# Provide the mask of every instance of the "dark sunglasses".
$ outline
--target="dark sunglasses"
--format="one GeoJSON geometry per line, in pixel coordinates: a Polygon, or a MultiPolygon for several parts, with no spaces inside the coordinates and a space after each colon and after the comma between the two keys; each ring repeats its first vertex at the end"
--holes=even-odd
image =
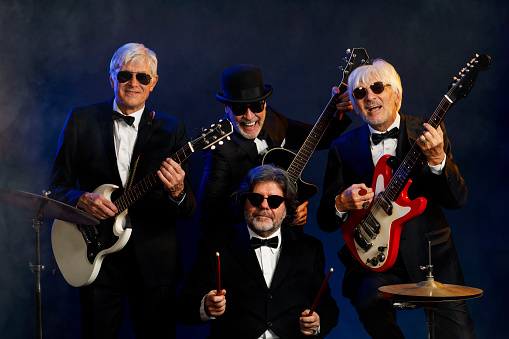
{"type": "MultiPolygon", "coordinates": [[[[376,82],[371,85],[370,86],[371,91],[375,94],[379,94],[383,92],[386,85],[387,86],[392,86],[389,84],[385,84],[382,82],[376,82]]],[[[366,95],[367,93],[367,89],[363,87],[359,87],[355,89],[352,91],[354,98],[358,99],[359,100],[363,99],[366,95]]]]}
{"type": "Polygon", "coordinates": [[[258,113],[262,112],[265,106],[265,101],[261,101],[259,102],[253,103],[246,105],[232,105],[230,104],[228,105],[232,111],[235,116],[240,116],[244,115],[247,111],[248,107],[253,113],[258,113]]]}
{"type": "Polygon", "coordinates": [[[136,78],[139,83],[143,85],[147,85],[150,84],[151,80],[152,79],[150,75],[145,73],[134,73],[125,70],[123,71],[119,71],[117,74],[117,79],[119,83],[124,83],[131,80],[133,75],[134,74],[135,74],[136,78]]]}
{"type": "Polygon", "coordinates": [[[285,200],[283,197],[276,195],[272,195],[266,198],[264,196],[258,193],[248,193],[246,196],[250,203],[253,207],[259,207],[263,202],[266,199],[268,204],[270,208],[274,209],[279,207],[284,201],[285,200]]]}

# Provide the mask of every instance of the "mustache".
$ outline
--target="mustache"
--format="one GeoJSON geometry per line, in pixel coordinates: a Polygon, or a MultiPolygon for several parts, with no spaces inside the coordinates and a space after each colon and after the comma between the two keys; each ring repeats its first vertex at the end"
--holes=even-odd
{"type": "Polygon", "coordinates": [[[268,211],[258,211],[260,212],[253,213],[253,218],[260,216],[267,217],[272,218],[270,219],[274,219],[274,215],[268,211]]]}

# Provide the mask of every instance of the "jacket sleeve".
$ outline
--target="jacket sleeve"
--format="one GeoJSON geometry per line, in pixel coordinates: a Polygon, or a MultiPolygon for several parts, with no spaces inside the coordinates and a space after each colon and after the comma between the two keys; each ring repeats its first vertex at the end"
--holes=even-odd
{"type": "Polygon", "coordinates": [[[330,147],[328,155],[328,159],[323,184],[323,192],[317,212],[316,216],[318,225],[321,229],[327,232],[333,232],[340,228],[342,221],[336,214],[335,201],[335,197],[343,191],[344,187],[344,181],[342,175],[342,170],[341,161],[335,141],[330,147]]]}
{"type": "Polygon", "coordinates": [[[75,207],[80,196],[86,192],[76,188],[77,174],[76,166],[77,146],[77,131],[78,121],[73,109],[68,115],[60,136],[56,156],[48,189],[51,193],[49,197],[75,207]]]}

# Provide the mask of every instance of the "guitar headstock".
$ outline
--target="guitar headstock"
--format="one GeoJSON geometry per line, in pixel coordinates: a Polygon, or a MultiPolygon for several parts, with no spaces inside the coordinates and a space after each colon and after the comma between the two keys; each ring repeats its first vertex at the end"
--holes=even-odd
{"type": "Polygon", "coordinates": [[[229,135],[233,132],[233,127],[231,123],[228,119],[223,119],[225,120],[221,120],[216,124],[211,125],[211,127],[202,131],[202,133],[192,140],[191,139],[191,143],[194,149],[205,149],[213,145],[229,135]]]}
{"type": "Polygon", "coordinates": [[[462,69],[459,73],[459,77],[454,77],[454,82],[450,87],[448,92],[446,96],[451,100],[451,103],[453,103],[457,100],[463,98],[467,96],[472,88],[475,82],[479,72],[489,69],[491,65],[491,59],[488,55],[482,54],[484,55],[478,55],[468,63],[466,67],[462,69]]]}
{"type": "Polygon", "coordinates": [[[352,50],[348,49],[346,52],[348,56],[342,59],[346,62],[346,65],[342,67],[340,65],[339,67],[343,72],[343,76],[341,84],[338,86],[340,89],[340,93],[346,92],[347,86],[348,78],[352,71],[359,67],[364,65],[368,62],[369,58],[368,54],[364,48],[355,48],[352,50]]]}

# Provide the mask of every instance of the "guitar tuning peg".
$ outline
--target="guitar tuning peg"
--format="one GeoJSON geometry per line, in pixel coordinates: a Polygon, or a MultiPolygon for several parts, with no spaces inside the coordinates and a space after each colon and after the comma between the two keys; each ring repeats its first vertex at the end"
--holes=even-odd
{"type": "Polygon", "coordinates": [[[227,140],[231,140],[229,135],[227,138],[227,140]]]}
{"type": "Polygon", "coordinates": [[[219,145],[223,145],[223,141],[222,140],[218,142],[219,145]]]}
{"type": "Polygon", "coordinates": [[[215,148],[215,145],[212,145],[211,148],[211,150],[215,150],[216,146],[215,148]]]}
{"type": "Polygon", "coordinates": [[[214,124],[212,124],[211,127],[212,128],[216,125],[214,124]]]}
{"type": "Polygon", "coordinates": [[[339,68],[341,71],[345,71],[344,70],[342,66],[338,66],[338,70],[339,68]]]}
{"type": "Polygon", "coordinates": [[[351,54],[351,50],[349,49],[347,49],[346,52],[347,54],[351,54]]]}

